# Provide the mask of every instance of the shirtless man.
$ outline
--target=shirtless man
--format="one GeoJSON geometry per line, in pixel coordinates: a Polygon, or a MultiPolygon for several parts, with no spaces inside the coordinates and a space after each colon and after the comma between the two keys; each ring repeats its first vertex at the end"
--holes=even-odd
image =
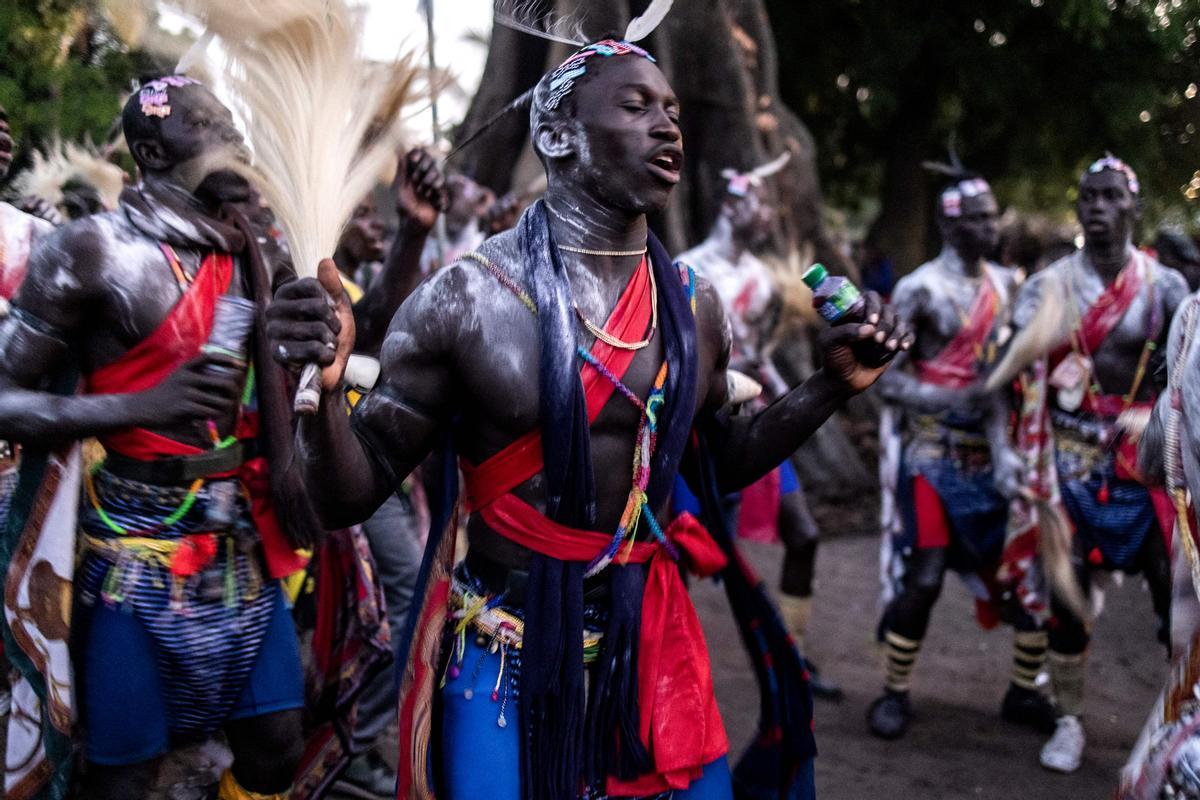
{"type": "MultiPolygon", "coordinates": [[[[1020,480],[1020,463],[1008,443],[1009,404],[1005,393],[986,397],[979,387],[999,348],[1011,334],[1008,315],[1020,275],[987,259],[997,244],[997,203],[986,180],[965,171],[940,193],[937,216],[944,244],[940,255],[897,282],[893,298],[898,314],[911,323],[917,334],[917,344],[879,384],[886,403],[880,436],[898,439],[895,449],[882,441],[880,449],[900,456],[894,464],[883,458],[883,485],[895,488],[894,516],[884,521],[884,555],[890,599],[881,627],[887,659],[886,691],[868,710],[869,729],[876,735],[890,740],[903,735],[911,718],[909,691],[911,674],[947,569],[961,572],[985,609],[994,605],[988,585],[999,564],[1005,538],[1008,502],[1020,480]]],[[[1011,680],[1001,708],[1002,717],[1050,732],[1054,727],[1052,708],[1034,684],[1045,658],[1046,635],[1026,613],[1008,617],[1015,627],[1011,680]]]]}
{"type": "MultiPolygon", "coordinates": [[[[1140,214],[1139,184],[1133,169],[1111,155],[1092,164],[1081,178],[1076,210],[1084,235],[1084,248],[1036,274],[1022,287],[1014,305],[1013,322],[1023,332],[1011,343],[1014,353],[1023,353],[1027,342],[1053,342],[1032,355],[1047,355],[1047,403],[1054,459],[1062,505],[1074,531],[1070,559],[1085,598],[1094,570],[1141,572],[1149,584],[1153,603],[1160,620],[1159,637],[1165,644],[1171,590],[1167,543],[1172,523],[1165,513],[1169,502],[1155,503],[1137,471],[1135,449],[1140,429],[1159,392],[1155,379],[1159,352],[1173,315],[1189,291],[1184,277],[1134,248],[1131,237],[1140,214]]],[[[1055,733],[1042,750],[1041,763],[1049,769],[1070,773],[1079,767],[1086,739],[1081,722],[1085,659],[1090,634],[1084,622],[1058,593],[1053,599],[1054,622],[1049,627],[1049,666],[1059,716],[1055,733]]]]}
{"type": "MultiPolygon", "coordinates": [[[[0,320],[8,315],[10,302],[24,278],[30,254],[36,244],[53,230],[53,226],[44,220],[26,213],[7,203],[0,201],[0,320]]],[[[14,446],[0,437],[0,527],[7,517],[8,504],[17,478],[17,452],[14,446]]],[[[6,178],[14,157],[14,146],[5,109],[0,105],[0,183],[6,178]]]]}
{"type": "Polygon", "coordinates": [[[119,210],[86,218],[59,230],[37,249],[9,317],[0,324],[0,436],[32,445],[99,437],[107,458],[91,476],[80,516],[81,561],[75,572],[74,658],[87,764],[84,794],[87,798],[119,800],[146,796],[162,755],[178,743],[224,728],[236,760],[220,784],[222,800],[287,796],[301,753],[300,720],[303,692],[298,646],[277,580],[293,546],[278,524],[295,509],[268,496],[266,455],[274,461],[271,432],[290,431],[290,419],[270,413],[285,390],[282,375],[253,347],[257,413],[238,399],[252,396],[245,362],[200,355],[219,298],[264,295],[272,276],[254,273],[249,231],[217,215],[222,204],[244,202],[250,191],[242,179],[216,168],[243,147],[229,111],[204,87],[180,75],[152,81],[133,94],[123,112],[124,134],[144,179],[124,192],[119,210]],[[55,395],[44,391],[45,381],[66,369],[81,372],[85,388],[78,395],[55,395]]]}
{"type": "MultiPolygon", "coordinates": [[[[384,342],[381,384],[347,417],[341,386],[346,355],[353,346],[353,319],[331,263],[323,262],[320,282],[305,279],[281,287],[270,310],[272,347],[293,366],[316,360],[325,366],[321,412],[301,423],[297,435],[311,487],[329,526],[366,518],[449,432],[453,432],[466,477],[469,555],[440,604],[455,614],[443,686],[440,742],[401,736],[401,794],[427,785],[428,745],[439,750],[447,798],[569,797],[587,785],[617,796],[731,797],[726,738],[713,701],[707,654],[677,569],[659,558],[647,571],[642,560],[683,547],[701,572],[720,566],[701,556],[707,536],[682,541],[682,528],[659,528],[681,455],[694,426],[710,444],[720,487],[735,491],[776,466],[851,395],[881,375],[880,359],[910,346],[911,336],[874,295],[868,295],[864,318],[823,332],[826,367],[755,417],[730,419],[722,415],[730,344],[720,298],[676,269],[647,227],[646,214],[663,210],[683,165],[678,100],[648,54],[636,45],[607,39],[585,47],[538,84],[532,100],[532,139],[550,180],[545,198],[528,209],[517,227],[424,282],[401,308],[384,342]],[[655,623],[669,606],[672,622],[656,636],[639,638],[639,626],[655,623]],[[646,468],[629,469],[635,450],[650,457],[646,468]],[[670,681],[654,664],[670,664],[670,681]],[[337,300],[330,312],[322,287],[337,300]],[[591,678],[585,698],[584,662],[591,678]]],[[[406,669],[406,684],[431,666],[424,659],[406,669]]],[[[799,777],[812,797],[810,758],[799,777]]]]}

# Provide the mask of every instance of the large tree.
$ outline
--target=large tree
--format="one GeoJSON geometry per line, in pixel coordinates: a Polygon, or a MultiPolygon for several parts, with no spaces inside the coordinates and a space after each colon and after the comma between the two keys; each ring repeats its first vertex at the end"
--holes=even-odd
{"type": "Polygon", "coordinates": [[[1185,194],[1193,174],[1200,122],[1198,31],[1200,0],[964,0],[817,2],[813,0],[766,0],[779,48],[783,100],[803,116],[816,135],[819,168],[833,202],[870,216],[879,204],[870,235],[906,269],[928,256],[932,231],[929,218],[936,181],[921,169],[923,159],[944,159],[947,140],[954,131],[965,163],[992,178],[1005,199],[1025,209],[1068,210],[1080,168],[1109,148],[1139,169],[1155,221],[1167,206],[1197,217],[1196,191],[1185,194]]]}

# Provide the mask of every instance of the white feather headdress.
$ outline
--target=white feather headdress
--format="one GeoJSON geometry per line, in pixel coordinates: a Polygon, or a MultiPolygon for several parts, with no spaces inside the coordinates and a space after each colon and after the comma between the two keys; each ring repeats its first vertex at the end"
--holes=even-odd
{"type": "Polygon", "coordinates": [[[45,151],[34,152],[31,166],[13,180],[13,190],[18,197],[37,197],[56,207],[64,201],[64,186],[76,181],[88,184],[95,189],[104,208],[110,210],[116,208],[125,180],[125,173],[120,167],[104,159],[96,148],[89,143],[64,143],[56,137],[45,151]]]}

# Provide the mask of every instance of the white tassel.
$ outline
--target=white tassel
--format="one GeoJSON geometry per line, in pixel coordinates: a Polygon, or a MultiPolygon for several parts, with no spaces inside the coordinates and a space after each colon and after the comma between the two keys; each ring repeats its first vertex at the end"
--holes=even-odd
{"type": "Polygon", "coordinates": [[[626,42],[636,42],[646,38],[660,25],[672,7],[674,0],[653,0],[644,13],[630,22],[623,37],[626,42]]]}
{"type": "MultiPolygon", "coordinates": [[[[315,278],[319,261],[332,255],[357,202],[371,189],[401,143],[402,121],[399,111],[417,73],[407,56],[389,65],[382,79],[378,67],[360,56],[360,33],[355,14],[345,0],[181,0],[184,9],[196,15],[221,41],[224,58],[224,75],[234,110],[244,113],[254,164],[249,169],[234,164],[256,184],[287,235],[298,275],[315,278]]],[[[307,367],[301,381],[315,381],[320,371],[307,367]]]]}

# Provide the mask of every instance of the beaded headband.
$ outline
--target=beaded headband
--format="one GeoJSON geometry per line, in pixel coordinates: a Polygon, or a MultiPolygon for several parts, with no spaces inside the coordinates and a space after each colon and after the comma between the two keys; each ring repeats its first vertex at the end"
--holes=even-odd
{"type": "Polygon", "coordinates": [[[588,45],[571,55],[552,72],[550,79],[550,91],[545,104],[546,109],[556,109],[560,103],[573,89],[576,81],[586,73],[588,59],[598,55],[606,58],[624,55],[638,55],[654,63],[655,59],[644,49],[630,42],[611,39],[606,39],[588,45]]]}
{"type": "Polygon", "coordinates": [[[139,91],[139,102],[144,116],[164,118],[169,117],[172,112],[168,92],[171,87],[176,88],[193,85],[200,85],[198,81],[183,75],[171,75],[150,81],[142,85],[139,91]]]}
{"type": "Polygon", "coordinates": [[[1134,170],[1122,160],[1112,155],[1108,155],[1093,162],[1088,168],[1085,174],[1095,174],[1107,169],[1118,172],[1124,175],[1130,192],[1136,195],[1140,194],[1140,183],[1134,170]]]}
{"type": "Polygon", "coordinates": [[[976,177],[963,180],[943,191],[940,197],[943,216],[950,218],[956,218],[962,215],[962,199],[975,197],[992,192],[991,187],[985,179],[976,177]]]}

